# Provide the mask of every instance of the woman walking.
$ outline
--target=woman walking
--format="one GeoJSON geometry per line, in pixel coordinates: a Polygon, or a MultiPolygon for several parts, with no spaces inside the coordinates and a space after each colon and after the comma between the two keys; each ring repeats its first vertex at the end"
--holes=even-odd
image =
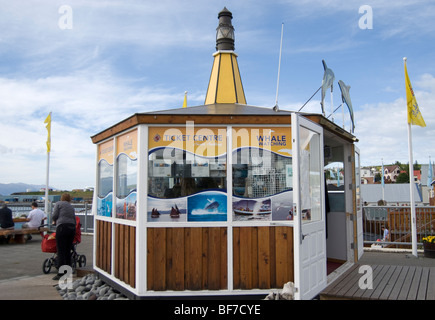
{"type": "MultiPolygon", "coordinates": [[[[70,203],[71,201],[71,197],[69,193],[64,193],[61,197],[61,201],[57,202],[54,207],[52,219],[56,226],[56,241],[58,257],[58,267],[65,265],[71,266],[71,253],[73,241],[75,234],[76,222],[74,209],[70,203]]],[[[63,274],[58,273],[52,280],[59,280],[63,274]]]]}

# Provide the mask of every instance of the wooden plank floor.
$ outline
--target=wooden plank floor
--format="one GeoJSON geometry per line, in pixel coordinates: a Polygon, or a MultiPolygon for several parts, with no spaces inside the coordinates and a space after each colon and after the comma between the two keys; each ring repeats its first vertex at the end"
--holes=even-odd
{"type": "Polygon", "coordinates": [[[365,300],[369,299],[373,300],[435,300],[435,267],[407,266],[385,265],[371,265],[372,271],[372,288],[364,288],[360,289],[360,278],[362,287],[368,285],[366,280],[368,273],[365,271],[366,265],[355,264],[320,293],[320,300],[338,300],[342,299],[347,300],[365,300]]]}

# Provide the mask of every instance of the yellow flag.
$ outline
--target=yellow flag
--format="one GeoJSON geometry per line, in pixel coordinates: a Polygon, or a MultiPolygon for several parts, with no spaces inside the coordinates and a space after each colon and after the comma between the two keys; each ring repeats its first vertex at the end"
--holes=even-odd
{"type": "Polygon", "coordinates": [[[184,101],[183,104],[183,108],[186,108],[187,106],[187,91],[185,91],[184,101]]]}
{"type": "Polygon", "coordinates": [[[47,143],[47,153],[49,153],[51,149],[51,111],[47,117],[44,122],[46,125],[46,126],[48,133],[47,140],[46,145],[47,143]]]}
{"type": "Polygon", "coordinates": [[[407,107],[407,118],[408,124],[418,125],[422,127],[425,127],[426,125],[418,106],[408,75],[407,71],[406,60],[405,61],[404,67],[405,69],[405,79],[406,85],[407,107]]]}

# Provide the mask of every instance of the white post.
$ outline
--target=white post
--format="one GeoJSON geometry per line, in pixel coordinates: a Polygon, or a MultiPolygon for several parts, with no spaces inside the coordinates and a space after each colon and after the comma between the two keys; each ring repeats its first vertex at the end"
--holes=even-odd
{"type": "Polygon", "coordinates": [[[414,194],[414,187],[413,189],[414,181],[413,165],[412,146],[412,138],[411,125],[412,124],[408,123],[408,140],[409,162],[409,174],[410,196],[411,218],[411,224],[412,246],[412,254],[417,258],[417,242],[416,221],[415,203],[414,194]]]}
{"type": "Polygon", "coordinates": [[[44,123],[46,123],[47,133],[47,141],[46,143],[47,147],[47,151],[46,172],[46,178],[45,199],[45,212],[47,216],[47,220],[50,226],[51,222],[51,219],[48,206],[49,202],[48,196],[49,192],[49,164],[50,160],[51,144],[51,116],[52,112],[51,111],[45,120],[44,123]]]}
{"type": "Polygon", "coordinates": [[[275,111],[278,111],[278,93],[279,87],[280,69],[281,63],[282,47],[283,35],[283,31],[284,23],[282,23],[281,38],[280,43],[279,60],[278,71],[277,82],[276,99],[275,105],[276,109],[275,111]]]}
{"type": "Polygon", "coordinates": [[[382,163],[381,183],[382,185],[382,199],[384,202],[385,198],[385,190],[384,175],[384,171],[383,158],[381,159],[382,163]]]}
{"type": "Polygon", "coordinates": [[[49,201],[48,197],[49,183],[49,167],[50,157],[50,153],[51,152],[47,151],[46,171],[46,179],[45,198],[45,213],[46,213],[49,224],[51,223],[51,217],[49,216],[48,207],[49,201]]]}

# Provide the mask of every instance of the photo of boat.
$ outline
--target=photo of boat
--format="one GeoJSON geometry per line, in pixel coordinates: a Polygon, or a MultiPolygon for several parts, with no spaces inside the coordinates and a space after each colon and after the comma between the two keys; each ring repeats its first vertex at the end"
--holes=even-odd
{"type": "Polygon", "coordinates": [[[183,222],[187,220],[186,198],[170,199],[157,199],[150,197],[148,199],[148,222],[183,222]]]}
{"type": "Polygon", "coordinates": [[[258,213],[256,214],[270,214],[272,213],[270,203],[268,204],[262,204],[260,208],[258,213]]]}
{"type": "Polygon", "coordinates": [[[180,216],[180,211],[175,203],[175,209],[174,206],[171,208],[170,217],[173,218],[179,218],[180,216]]]}
{"type": "Polygon", "coordinates": [[[246,199],[241,199],[241,200],[233,202],[233,211],[236,216],[256,216],[258,215],[263,216],[272,214],[271,205],[271,200],[269,199],[262,200],[246,199]]]}
{"type": "Polygon", "coordinates": [[[249,208],[247,199],[246,201],[246,205],[244,208],[243,206],[233,207],[233,210],[235,214],[244,215],[253,215],[253,210],[249,208]]]}
{"type": "Polygon", "coordinates": [[[151,217],[154,218],[158,218],[160,217],[160,213],[159,212],[156,208],[153,208],[151,213],[151,217]]]}

